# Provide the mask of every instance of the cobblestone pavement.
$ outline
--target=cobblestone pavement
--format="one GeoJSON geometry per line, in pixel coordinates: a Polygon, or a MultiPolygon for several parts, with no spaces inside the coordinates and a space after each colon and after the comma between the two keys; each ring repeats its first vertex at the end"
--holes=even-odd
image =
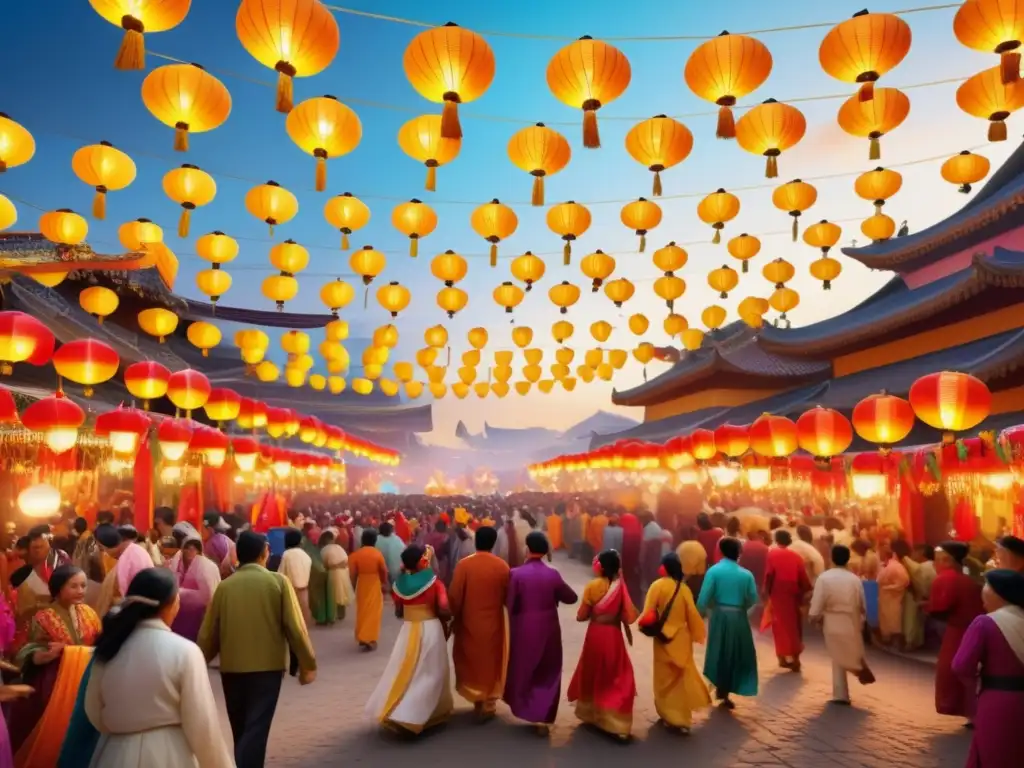
{"type": "MultiPolygon", "coordinates": [[[[363,706],[384,668],[400,623],[386,612],[379,652],[372,654],[359,653],[352,637],[352,616],[333,628],[313,630],[320,670],[315,684],[304,687],[287,678],[271,736],[268,766],[398,765],[397,760],[421,768],[458,766],[459,760],[485,761],[489,768],[536,766],[545,768],[610,765],[609,760],[643,761],[647,765],[700,764],[701,768],[775,766],[795,768],[960,768],[965,762],[970,738],[959,720],[936,715],[933,706],[933,666],[881,654],[872,655],[871,664],[880,682],[864,689],[852,683],[853,708],[839,708],[827,704],[831,689],[831,666],[818,637],[809,638],[801,675],[777,669],[770,636],[757,638],[762,690],[756,699],[739,699],[732,715],[715,709],[696,714],[694,731],[687,739],[664,731],[657,723],[651,691],[651,641],[636,633],[632,653],[639,693],[634,713],[633,742],[623,745],[579,724],[564,696],[586,628],[574,621],[574,608],[565,607],[562,616],[566,666],[563,675],[563,700],[556,725],[548,739],[539,738],[532,729],[515,720],[502,703],[497,720],[481,725],[473,722],[470,706],[456,696],[457,712],[447,725],[412,742],[381,734],[363,718],[363,706]]],[[[588,568],[562,559],[555,563],[579,593],[589,576],[588,568]]],[[[220,699],[220,684],[214,672],[214,689],[220,699]]],[[[703,651],[697,648],[698,665],[703,663],[703,651]]],[[[222,707],[225,734],[230,734],[222,707]]]]}

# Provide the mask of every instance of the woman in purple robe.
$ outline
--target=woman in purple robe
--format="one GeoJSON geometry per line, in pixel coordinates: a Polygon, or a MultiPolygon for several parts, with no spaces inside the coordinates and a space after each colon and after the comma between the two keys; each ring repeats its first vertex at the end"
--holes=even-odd
{"type": "Polygon", "coordinates": [[[194,642],[197,638],[208,606],[221,579],[220,571],[217,565],[203,553],[204,545],[198,538],[189,538],[183,543],[180,557],[174,567],[179,586],[180,610],[171,627],[174,632],[194,642]]]}
{"type": "Polygon", "coordinates": [[[1020,765],[1020,744],[1019,731],[1024,719],[1024,574],[1009,570],[988,571],[982,597],[986,614],[976,617],[967,629],[952,663],[953,672],[971,689],[978,689],[972,744],[967,763],[967,768],[1009,768],[1020,765]]]}
{"type": "Polygon", "coordinates": [[[510,624],[510,651],[503,699],[517,718],[536,724],[545,735],[556,717],[561,691],[563,653],[558,609],[559,603],[576,604],[578,596],[564,581],[560,573],[543,562],[549,551],[549,544],[543,533],[533,532],[526,536],[527,562],[511,571],[507,602],[510,624]]]}
{"type": "Polygon", "coordinates": [[[216,513],[209,513],[204,516],[202,537],[204,554],[218,566],[221,578],[225,578],[233,572],[235,564],[235,544],[224,532],[230,528],[220,515],[216,513]]]}

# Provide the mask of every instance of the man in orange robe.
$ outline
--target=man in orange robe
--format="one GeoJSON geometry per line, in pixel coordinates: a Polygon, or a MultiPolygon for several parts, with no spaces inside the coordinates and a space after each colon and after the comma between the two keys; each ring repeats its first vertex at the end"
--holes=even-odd
{"type": "Polygon", "coordinates": [[[597,515],[591,517],[587,530],[587,539],[592,551],[592,557],[596,556],[602,552],[603,548],[604,531],[608,524],[609,518],[603,509],[599,509],[597,515]]]}
{"type": "Polygon", "coordinates": [[[453,652],[457,692],[473,704],[478,718],[487,719],[494,716],[497,701],[503,695],[508,657],[508,628],[505,607],[511,569],[502,558],[491,553],[498,538],[495,528],[482,526],[475,533],[476,552],[460,560],[455,569],[448,595],[453,618],[454,643],[453,652]]]}
{"type": "Polygon", "coordinates": [[[562,549],[564,545],[563,540],[563,518],[561,513],[564,513],[564,506],[559,504],[559,507],[553,510],[546,518],[546,532],[549,542],[552,551],[562,549]]]}

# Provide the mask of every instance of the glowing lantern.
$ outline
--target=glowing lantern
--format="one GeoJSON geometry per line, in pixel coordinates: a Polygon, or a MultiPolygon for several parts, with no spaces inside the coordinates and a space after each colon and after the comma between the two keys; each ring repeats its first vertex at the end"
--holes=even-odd
{"type": "Polygon", "coordinates": [[[526,253],[518,257],[513,260],[510,267],[513,277],[525,283],[527,292],[531,291],[533,283],[542,278],[546,270],[545,262],[528,250],[526,253]]]}
{"type": "Polygon", "coordinates": [[[861,225],[861,230],[863,234],[874,242],[878,242],[890,239],[896,233],[896,225],[894,220],[885,214],[877,213],[872,216],[864,220],[861,225]]]}
{"type": "Polygon", "coordinates": [[[543,206],[545,197],[544,186],[545,177],[555,174],[564,168],[572,157],[569,142],[558,132],[546,127],[542,122],[533,126],[524,128],[516,132],[509,141],[507,152],[512,163],[534,177],[531,201],[533,206],[543,206]]]}
{"type": "Polygon", "coordinates": [[[733,219],[739,213],[740,203],[737,197],[720,188],[715,192],[708,195],[699,203],[697,211],[700,219],[707,224],[711,225],[715,231],[712,243],[716,244],[721,242],[721,231],[727,222],[733,219]]]}
{"type": "Polygon", "coordinates": [[[715,435],[713,431],[706,429],[696,429],[690,436],[690,452],[694,459],[701,462],[713,459],[718,453],[715,442],[715,435]]]}
{"type": "Polygon", "coordinates": [[[605,280],[611,275],[615,268],[616,263],[613,257],[606,254],[600,250],[585,256],[579,265],[583,274],[592,281],[592,291],[597,292],[605,280]]]}
{"type": "Polygon", "coordinates": [[[766,156],[766,166],[765,177],[775,179],[778,175],[777,159],[782,152],[796,145],[803,137],[806,131],[806,121],[802,113],[796,108],[773,99],[769,99],[746,112],[736,124],[736,138],[741,147],[749,153],[766,156]]]}
{"type": "Polygon", "coordinates": [[[889,496],[889,469],[885,459],[877,455],[867,454],[858,454],[852,461],[850,471],[851,488],[853,495],[861,499],[875,499],[889,496]]]}
{"type": "Polygon", "coordinates": [[[189,417],[193,410],[203,407],[208,400],[211,390],[210,383],[204,374],[192,369],[185,369],[171,374],[168,383],[167,398],[178,408],[186,412],[189,417]]]}
{"type": "Polygon", "coordinates": [[[310,340],[309,335],[304,332],[291,330],[282,335],[281,340],[281,344],[282,350],[288,354],[290,362],[307,353],[310,347],[310,340]]]}
{"type": "Polygon", "coordinates": [[[60,491],[48,483],[41,483],[26,488],[19,493],[16,501],[18,509],[27,517],[31,518],[46,519],[52,518],[59,513],[62,500],[60,491]]]}
{"type": "Polygon", "coordinates": [[[426,329],[424,333],[424,341],[428,346],[436,349],[446,346],[448,341],[448,334],[446,329],[442,325],[437,325],[426,329]]]}
{"type": "MultiPolygon", "coordinates": [[[[248,429],[255,430],[268,426],[269,421],[268,408],[263,402],[247,398],[242,398],[239,412],[236,418],[238,425],[243,429],[248,429]]],[[[295,433],[289,428],[286,428],[283,434],[288,435],[295,433]]],[[[297,432],[297,421],[295,430],[297,432]]]]}
{"type": "Polygon", "coordinates": [[[178,236],[183,238],[189,235],[191,210],[209,204],[214,198],[217,190],[216,183],[211,176],[194,165],[186,164],[168,172],[163,178],[163,190],[170,199],[180,205],[183,209],[178,223],[178,236]]]}
{"type": "Polygon", "coordinates": [[[157,439],[163,456],[167,461],[176,462],[183,457],[188,448],[194,432],[192,425],[187,421],[180,419],[164,419],[157,429],[157,439]]]}
{"type": "Polygon", "coordinates": [[[742,263],[742,272],[746,274],[749,270],[748,262],[752,259],[760,252],[761,242],[757,237],[744,233],[736,237],[730,239],[727,244],[727,249],[730,255],[742,263]]]}
{"type": "Polygon", "coordinates": [[[489,203],[483,204],[476,208],[471,215],[470,223],[476,233],[490,243],[490,264],[493,268],[497,265],[498,245],[500,241],[509,237],[516,231],[518,224],[517,216],[510,207],[500,203],[498,199],[494,199],[489,203]]]}
{"type": "Polygon", "coordinates": [[[429,389],[432,397],[440,399],[444,397],[447,393],[447,386],[442,382],[430,382],[429,389]]]}
{"type": "Polygon", "coordinates": [[[818,406],[802,414],[796,422],[797,440],[799,447],[818,460],[828,460],[845,452],[853,441],[853,431],[850,421],[843,415],[835,410],[818,406]]]}
{"type": "Polygon", "coordinates": [[[298,282],[294,277],[283,275],[274,275],[264,279],[261,286],[261,291],[266,298],[275,302],[277,311],[283,311],[285,303],[293,299],[298,293],[298,282]]]}
{"type": "Polygon", "coordinates": [[[743,455],[749,448],[750,444],[749,427],[725,423],[714,430],[714,441],[717,451],[730,458],[737,458],[743,455]]]}
{"type": "Polygon", "coordinates": [[[232,453],[236,464],[240,472],[251,472],[255,469],[256,462],[260,454],[260,449],[259,444],[255,439],[247,437],[236,437],[231,440],[232,453]]]}
{"type": "Polygon", "coordinates": [[[612,328],[611,324],[605,321],[598,321],[594,323],[590,327],[591,334],[599,343],[603,343],[607,341],[613,329],[612,328]]]}
{"type": "Polygon", "coordinates": [[[704,309],[701,316],[702,323],[711,331],[715,331],[723,325],[727,316],[727,312],[723,307],[716,305],[711,305],[704,309]]]}
{"type": "Polygon", "coordinates": [[[189,449],[194,452],[199,453],[210,467],[217,468],[221,467],[226,459],[230,441],[229,437],[216,429],[201,426],[194,431],[189,444],[189,449]]]}
{"type": "Polygon", "coordinates": [[[841,273],[842,269],[841,263],[835,259],[827,256],[823,256],[810,264],[809,270],[812,277],[822,282],[823,290],[831,290],[832,281],[836,279],[841,273]]]}
{"type": "Polygon", "coordinates": [[[144,410],[148,410],[150,401],[164,396],[167,391],[170,371],[160,364],[150,361],[143,361],[131,365],[126,368],[123,375],[126,388],[132,396],[142,400],[144,410]]]}
{"type": "Polygon", "coordinates": [[[354,296],[354,290],[350,284],[344,281],[339,278],[323,285],[320,291],[320,298],[324,305],[328,307],[334,317],[338,317],[338,311],[348,305],[352,300],[354,296]]]}
{"type": "Polygon", "coordinates": [[[239,250],[237,241],[220,231],[214,231],[198,238],[196,242],[197,254],[205,260],[216,265],[220,265],[231,262],[237,257],[239,250]]]}
{"type": "MultiPolygon", "coordinates": [[[[614,367],[609,363],[601,363],[595,370],[597,377],[604,381],[610,381],[614,374],[614,367]]],[[[538,385],[542,391],[550,391],[551,387],[549,386],[546,390],[544,387],[544,382],[540,382],[538,385]]]]}
{"type": "Polygon", "coordinates": [[[397,345],[399,338],[399,334],[397,329],[393,324],[388,324],[375,329],[372,339],[373,347],[380,348],[392,349],[397,345]]]}
{"type": "Polygon", "coordinates": [[[242,0],[236,15],[236,32],[244,48],[261,64],[278,72],[275,109],[283,113],[289,113],[293,104],[293,78],[310,76],[320,73],[332,62],[339,48],[340,32],[332,12],[319,0],[242,0]]]}
{"type": "Polygon", "coordinates": [[[627,150],[634,160],[645,166],[654,174],[652,195],[657,197],[662,194],[661,172],[679,164],[687,158],[693,148],[693,136],[687,127],[681,123],[664,115],[657,115],[634,126],[627,134],[625,141],[627,150]]]}
{"type": "Polygon", "coordinates": [[[54,272],[40,272],[31,274],[30,277],[39,284],[49,288],[53,288],[62,283],[67,277],[68,271],[56,271],[54,272]]]}
{"type": "Polygon", "coordinates": [[[285,125],[288,135],[299,148],[316,159],[315,190],[321,192],[326,189],[327,179],[326,160],[343,156],[353,151],[361,141],[362,131],[360,120],[354,111],[331,95],[306,99],[288,113],[285,125]]]}
{"type": "Polygon", "coordinates": [[[684,280],[674,275],[665,275],[656,279],[653,286],[654,293],[660,298],[663,299],[670,310],[674,308],[675,301],[681,297],[686,291],[686,284],[684,280]]]}
{"type": "Polygon", "coordinates": [[[342,235],[341,244],[341,250],[349,250],[349,235],[365,226],[370,220],[370,210],[362,201],[346,192],[329,199],[324,205],[324,215],[329,224],[340,231],[342,235]]]}
{"type": "Polygon", "coordinates": [[[831,248],[837,244],[842,234],[842,229],[838,225],[822,219],[821,221],[808,227],[804,230],[803,239],[806,244],[816,248],[820,248],[823,256],[827,256],[831,248]]]}
{"type": "Polygon", "coordinates": [[[777,187],[773,192],[772,199],[775,207],[786,212],[793,218],[792,229],[792,238],[795,243],[798,236],[798,221],[802,212],[810,208],[817,201],[817,190],[812,185],[797,179],[777,187]]]}
{"type": "Polygon", "coordinates": [[[493,297],[495,302],[504,308],[506,313],[512,313],[515,307],[521,303],[524,297],[524,291],[510,281],[505,281],[493,291],[493,297]]]}
{"type": "Polygon", "coordinates": [[[458,369],[458,375],[462,383],[466,385],[470,385],[475,381],[477,373],[474,367],[464,365],[458,369]]]}
{"type": "Polygon", "coordinates": [[[565,241],[563,249],[563,263],[569,265],[571,256],[571,243],[586,232],[591,223],[591,214],[586,207],[572,201],[555,205],[549,209],[546,219],[548,227],[565,241]]]}
{"type": "Polygon", "coordinates": [[[880,394],[872,395],[860,401],[854,408],[852,414],[852,423],[857,435],[866,441],[878,444],[883,453],[887,453],[892,446],[906,438],[913,429],[915,422],[914,410],[907,400],[883,392],[880,394]]]}
{"type": "Polygon", "coordinates": [[[255,374],[257,379],[261,382],[266,383],[270,383],[278,380],[280,373],[279,367],[272,362],[264,359],[255,366],[255,374]]]}
{"type": "Polygon", "coordinates": [[[121,225],[118,229],[118,235],[121,245],[129,251],[137,252],[146,251],[148,246],[163,242],[163,233],[162,228],[146,218],[140,218],[121,225]]]}
{"type": "Polygon", "coordinates": [[[307,374],[306,370],[293,364],[289,364],[284,367],[285,377],[285,381],[288,386],[294,388],[302,387],[306,382],[307,374]]]}
{"type": "Polygon", "coordinates": [[[35,141],[30,132],[5,114],[0,112],[0,174],[9,169],[28,162],[34,156],[35,148],[35,141]]]}
{"type": "Polygon", "coordinates": [[[314,374],[309,377],[308,383],[311,389],[315,391],[322,391],[326,388],[327,382],[326,377],[320,374],[314,374]]]}
{"type": "Polygon", "coordinates": [[[336,375],[332,375],[327,378],[328,389],[331,393],[336,395],[341,393],[346,389],[347,383],[343,377],[336,375]]]}
{"type": "Polygon", "coordinates": [[[22,423],[25,428],[33,432],[41,433],[44,441],[51,451],[57,454],[63,453],[74,447],[77,441],[78,431],[85,421],[85,413],[79,406],[59,392],[57,394],[43,398],[29,405],[22,414],[22,423]]]}
{"type": "Polygon", "coordinates": [[[425,188],[429,191],[436,191],[436,169],[440,166],[448,163],[456,158],[461,147],[461,138],[446,138],[441,135],[442,117],[435,115],[424,115],[410,120],[399,129],[398,142],[402,150],[413,159],[425,165],[427,169],[425,188]]]}
{"type": "Polygon", "coordinates": [[[213,268],[196,272],[196,285],[202,293],[209,297],[211,304],[215,309],[216,304],[223,294],[229,290],[233,281],[231,275],[222,269],[216,264],[213,268]]]}
{"type": "Polygon", "coordinates": [[[586,366],[595,369],[603,362],[604,356],[604,350],[600,348],[595,348],[586,351],[584,357],[584,362],[586,366]]]}
{"type": "Polygon", "coordinates": [[[111,191],[118,191],[130,185],[136,176],[136,165],[128,155],[115,148],[109,142],[103,141],[97,144],[85,146],[76,151],[72,158],[72,169],[77,177],[88,185],[94,187],[96,194],[93,201],[92,214],[97,219],[105,219],[106,209],[106,194],[111,191]]]}
{"type": "Polygon", "coordinates": [[[708,284],[711,288],[719,293],[720,298],[724,299],[728,298],[728,293],[736,287],[739,281],[739,277],[736,271],[731,268],[727,265],[723,265],[722,267],[711,271],[708,276],[708,284]]]}
{"type": "Polygon", "coordinates": [[[51,331],[41,322],[31,315],[16,311],[1,311],[0,316],[0,375],[11,375],[14,364],[24,362],[37,366],[46,364],[52,357],[55,339],[51,331]]]}
{"type": "Polygon", "coordinates": [[[793,279],[795,272],[794,266],[784,259],[779,258],[770,262],[763,267],[762,273],[765,279],[774,284],[776,289],[783,288],[787,282],[793,279]]]}
{"type": "Polygon", "coordinates": [[[522,348],[526,348],[532,341],[533,337],[533,333],[532,329],[526,326],[518,326],[512,329],[512,338],[517,347],[522,348]]]}
{"type": "Polygon", "coordinates": [[[449,249],[445,253],[435,256],[431,263],[431,272],[434,277],[442,281],[446,286],[450,287],[464,278],[468,271],[468,263],[462,256],[449,249]]]}
{"type": "Polygon", "coordinates": [[[628,353],[622,349],[613,349],[608,351],[608,360],[613,367],[617,370],[623,368],[628,359],[628,353]]]}
{"type": "Polygon", "coordinates": [[[767,47],[754,38],[722,32],[718,37],[708,40],[697,47],[690,56],[685,66],[684,77],[690,90],[698,96],[719,106],[716,134],[718,138],[732,138],[736,135],[734,119],[731,109],[739,99],[754,91],[765,82],[772,69],[772,57],[767,47]]]}
{"type": "Polygon", "coordinates": [[[622,52],[608,44],[585,36],[559,50],[549,63],[547,70],[547,83],[554,96],[569,106],[583,110],[583,143],[586,148],[600,148],[600,142],[597,119],[597,110],[619,97],[628,87],[631,77],[631,68],[628,60],[622,52]]]}
{"type": "Polygon", "coordinates": [[[143,70],[145,63],[145,52],[144,33],[150,33],[166,31],[179,25],[185,19],[190,7],[190,0],[89,0],[92,7],[103,19],[125,31],[114,65],[117,70],[143,70]]]}
{"type": "Polygon", "coordinates": [[[553,304],[557,305],[561,314],[566,314],[569,308],[579,300],[580,294],[580,289],[567,281],[563,281],[549,289],[549,297],[553,304]]]}
{"type": "Polygon", "coordinates": [[[838,122],[841,128],[850,135],[870,139],[869,160],[877,160],[881,158],[880,138],[901,125],[909,114],[910,106],[909,98],[901,91],[895,88],[879,88],[874,90],[874,97],[867,101],[862,101],[859,95],[852,96],[843,103],[838,114],[838,122]]]}
{"type": "Polygon", "coordinates": [[[98,319],[99,324],[102,324],[104,318],[112,314],[117,308],[119,304],[119,297],[115,292],[108,288],[101,286],[92,286],[82,290],[79,295],[79,303],[82,309],[98,319]]]}
{"type": "Polygon", "coordinates": [[[909,25],[897,15],[885,13],[870,13],[866,10],[857,13],[850,19],[838,24],[827,33],[819,48],[819,62],[826,73],[843,82],[860,84],[859,100],[870,101],[874,96],[874,83],[883,75],[898,65],[910,50],[911,32],[909,25]]]}
{"type": "Polygon", "coordinates": [[[17,221],[17,210],[11,201],[5,195],[0,195],[0,231],[3,231],[13,226],[17,221]]]}
{"type": "Polygon", "coordinates": [[[758,328],[762,325],[761,318],[770,308],[770,304],[767,300],[756,297],[747,297],[740,302],[737,308],[737,314],[751,327],[758,328]]]}
{"type": "Polygon", "coordinates": [[[226,388],[216,388],[210,390],[208,398],[203,407],[208,418],[212,421],[220,423],[234,421],[239,415],[241,408],[241,397],[233,390],[226,388]]]}
{"type": "Polygon", "coordinates": [[[411,381],[414,375],[414,371],[412,363],[406,362],[396,362],[393,367],[394,373],[396,378],[403,383],[411,381]]]}
{"type": "Polygon", "coordinates": [[[959,7],[953,23],[954,34],[963,45],[979,51],[998,54],[1000,58],[1001,83],[1012,83],[1020,78],[1021,55],[1019,50],[1024,32],[1024,8],[1013,0],[977,0],[959,7]]]}
{"type": "MultiPolygon", "coordinates": [[[[478,327],[472,329],[468,332],[467,339],[474,350],[479,350],[484,348],[488,341],[488,334],[485,328],[478,327]]],[[[472,364],[475,365],[480,361],[478,356],[475,362],[472,364]]]]}
{"type": "Polygon", "coordinates": [[[69,209],[60,209],[42,214],[39,221],[39,230],[46,239],[58,245],[63,251],[81,243],[86,239],[88,232],[88,222],[82,217],[69,209]]]}
{"type": "Polygon", "coordinates": [[[565,366],[570,365],[574,359],[575,353],[572,349],[563,347],[556,350],[555,356],[558,364],[565,366]]]}
{"type": "Polygon", "coordinates": [[[798,307],[800,298],[798,293],[794,290],[786,287],[782,287],[775,290],[769,299],[769,303],[772,308],[781,313],[779,319],[788,323],[787,313],[798,307]]]}
{"type": "Polygon", "coordinates": [[[873,202],[876,214],[881,214],[883,206],[887,200],[898,192],[902,185],[902,175],[895,171],[879,167],[862,174],[855,180],[855,192],[861,198],[873,202]]]}
{"type": "Polygon", "coordinates": [[[350,258],[350,267],[352,271],[361,276],[363,283],[368,286],[376,276],[382,272],[386,265],[386,259],[383,253],[375,250],[368,245],[353,252],[350,258]]]}
{"type": "Polygon", "coordinates": [[[798,436],[796,423],[787,418],[766,413],[754,421],[749,430],[750,446],[755,453],[770,458],[779,458],[787,456],[794,452],[798,446],[798,436]]]}
{"type": "Polygon", "coordinates": [[[142,100],[148,110],[161,122],[175,129],[174,150],[187,151],[189,147],[189,134],[208,131],[216,128],[225,122],[231,111],[232,103],[230,93],[220,81],[197,64],[170,64],[156,68],[147,75],[142,84],[142,100]]]}
{"type": "Polygon", "coordinates": [[[670,338],[677,336],[688,328],[688,322],[685,317],[674,313],[670,313],[663,322],[663,329],[670,338]]]}
{"type": "Polygon", "coordinates": [[[140,311],[137,317],[138,324],[143,331],[152,336],[157,337],[160,343],[164,343],[167,336],[173,334],[177,327],[179,319],[175,313],[162,307],[156,307],[140,311]]]}
{"type": "Polygon", "coordinates": [[[992,142],[1007,140],[1007,129],[1005,121],[1010,115],[1024,106],[1024,81],[1017,79],[1004,84],[1001,78],[1001,71],[999,67],[994,67],[973,76],[961,84],[957,91],[956,100],[960,109],[969,114],[989,121],[988,140],[992,142]]]}
{"type": "Polygon", "coordinates": [[[413,199],[407,203],[398,204],[392,214],[392,223],[395,228],[410,239],[410,256],[414,257],[418,256],[418,243],[419,239],[427,236],[433,232],[437,225],[437,216],[431,207],[416,199],[413,199]]]}
{"type": "Polygon", "coordinates": [[[436,301],[439,307],[443,309],[447,314],[449,318],[452,318],[468,304],[468,294],[464,291],[456,287],[445,287],[438,292],[436,301]]]}
{"type": "Polygon", "coordinates": [[[655,352],[654,346],[648,342],[641,342],[633,351],[633,355],[640,363],[645,365],[653,359],[655,352]]]}
{"type": "Polygon", "coordinates": [[[84,386],[84,397],[91,397],[95,385],[106,382],[116,374],[120,360],[113,348],[99,340],[86,338],[65,343],[53,354],[52,361],[58,376],[84,386]]]}
{"type": "Polygon", "coordinates": [[[298,211],[298,202],[294,194],[282,187],[275,181],[271,181],[253,187],[246,193],[245,204],[247,211],[256,218],[268,224],[271,238],[273,236],[275,226],[286,223],[294,217],[298,211]]]}
{"type": "Polygon", "coordinates": [[[560,344],[564,343],[569,338],[574,334],[574,326],[569,321],[561,320],[556,322],[552,326],[552,335],[556,342],[560,344]]]}
{"type": "Polygon", "coordinates": [[[499,367],[509,366],[512,364],[514,353],[509,350],[498,350],[494,352],[495,364],[499,367]]]}
{"type": "Polygon", "coordinates": [[[966,150],[945,160],[941,168],[941,174],[944,180],[957,185],[959,192],[966,194],[971,191],[972,185],[982,180],[988,175],[990,168],[990,161],[985,156],[974,154],[966,150]]]}
{"type": "Polygon", "coordinates": [[[915,381],[910,389],[908,398],[917,418],[934,428],[943,431],[943,442],[953,442],[956,433],[972,429],[987,418],[991,410],[991,393],[985,383],[969,374],[945,371],[924,376],[915,381]]]}
{"type": "Polygon", "coordinates": [[[607,297],[612,300],[616,307],[620,307],[634,295],[635,287],[632,282],[625,278],[619,278],[608,282],[604,286],[604,290],[607,297]]]}
{"type": "Polygon", "coordinates": [[[349,331],[348,322],[338,319],[329,322],[325,327],[325,336],[327,341],[340,342],[346,340],[349,336],[349,331]]]}
{"type": "Polygon", "coordinates": [[[407,307],[411,299],[411,295],[408,289],[401,285],[397,281],[393,281],[379,288],[377,292],[377,301],[384,309],[390,312],[392,317],[397,317],[399,313],[407,307]]]}
{"type": "Polygon", "coordinates": [[[646,247],[646,234],[660,223],[662,218],[662,211],[658,205],[641,197],[637,200],[626,204],[621,210],[620,219],[627,228],[633,229],[640,238],[639,252],[644,252],[646,247]]]}
{"type": "Polygon", "coordinates": [[[209,350],[220,344],[222,337],[222,333],[218,327],[210,323],[202,321],[198,321],[190,324],[186,331],[186,335],[189,341],[194,346],[202,351],[203,357],[209,357],[209,350]]]}

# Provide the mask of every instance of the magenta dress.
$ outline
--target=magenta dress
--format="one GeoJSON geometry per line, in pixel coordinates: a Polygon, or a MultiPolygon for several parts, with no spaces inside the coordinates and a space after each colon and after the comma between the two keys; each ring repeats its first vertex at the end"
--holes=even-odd
{"type": "Polygon", "coordinates": [[[510,651],[503,699],[517,718],[536,724],[550,724],[555,721],[561,692],[563,655],[558,609],[559,603],[576,604],[578,596],[564,581],[560,573],[537,559],[530,559],[526,564],[512,569],[508,591],[507,604],[510,622],[510,651]]]}
{"type": "Polygon", "coordinates": [[[1021,765],[1020,748],[1020,730],[1024,721],[1024,665],[1013,651],[996,624],[989,616],[983,615],[974,619],[964,635],[952,664],[953,671],[969,689],[979,688],[976,706],[975,724],[967,768],[1016,768],[1021,765]],[[1013,687],[1017,690],[999,690],[1013,687]]]}

